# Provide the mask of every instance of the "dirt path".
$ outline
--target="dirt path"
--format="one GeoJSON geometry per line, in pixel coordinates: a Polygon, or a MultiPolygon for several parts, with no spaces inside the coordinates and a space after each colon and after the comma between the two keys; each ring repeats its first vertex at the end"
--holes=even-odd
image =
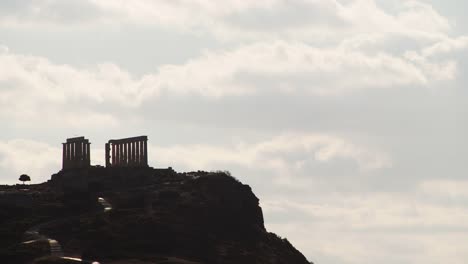
{"type": "MultiPolygon", "coordinates": [[[[52,238],[46,236],[40,233],[40,229],[58,222],[69,219],[74,217],[66,217],[67,218],[53,220],[43,223],[34,226],[25,231],[25,236],[29,239],[21,243],[26,244],[35,242],[41,240],[47,240],[49,244],[50,250],[50,255],[53,256],[71,260],[74,260],[79,262],[83,262],[95,264],[99,264],[99,262],[93,261],[85,261],[79,258],[68,257],[64,256],[64,253],[62,247],[58,241],[52,238]]],[[[98,201],[102,206],[104,212],[108,212],[112,210],[112,205],[106,200],[102,197],[98,197],[98,201]]],[[[80,216],[75,216],[76,217],[80,216]]]]}

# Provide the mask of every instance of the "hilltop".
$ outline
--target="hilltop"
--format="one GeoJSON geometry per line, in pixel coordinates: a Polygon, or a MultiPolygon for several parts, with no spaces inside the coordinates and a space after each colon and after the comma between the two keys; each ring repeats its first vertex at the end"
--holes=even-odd
{"type": "Polygon", "coordinates": [[[0,258],[3,263],[76,263],[59,257],[73,257],[101,263],[233,263],[309,263],[304,256],[286,240],[266,230],[259,201],[248,185],[243,184],[225,172],[196,172],[178,173],[171,169],[137,168],[105,168],[96,165],[86,168],[63,170],[56,174],[46,183],[28,186],[0,186],[0,258]]]}

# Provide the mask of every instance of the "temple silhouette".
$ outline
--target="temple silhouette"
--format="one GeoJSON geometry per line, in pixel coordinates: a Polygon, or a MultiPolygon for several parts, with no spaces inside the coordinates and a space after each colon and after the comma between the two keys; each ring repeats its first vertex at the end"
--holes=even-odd
{"type": "Polygon", "coordinates": [[[106,167],[148,167],[147,150],[147,136],[139,136],[141,137],[136,137],[113,140],[109,140],[109,141],[105,146],[105,155],[106,167]]]}
{"type": "Polygon", "coordinates": [[[136,182],[151,182],[155,178],[172,177],[177,174],[172,167],[162,168],[154,168],[148,164],[148,136],[143,136],[115,139],[110,139],[104,146],[105,166],[97,164],[91,164],[91,141],[83,136],[67,138],[63,145],[63,151],[62,156],[63,162],[61,170],[51,176],[50,182],[55,190],[70,193],[77,192],[102,191],[114,188],[127,188],[136,184],[136,182]]]}
{"type": "Polygon", "coordinates": [[[65,143],[63,143],[63,169],[80,168],[90,167],[90,144],[89,140],[84,137],[76,137],[67,139],[65,143]]]}
{"type": "MultiPolygon", "coordinates": [[[[134,137],[119,139],[111,139],[105,145],[105,164],[106,168],[115,167],[148,167],[147,144],[148,136],[137,136],[139,137],[134,137]]],[[[91,142],[83,136],[79,137],[69,138],[63,144],[63,163],[62,170],[81,168],[86,168],[91,167],[90,156],[90,148],[91,142]]]]}

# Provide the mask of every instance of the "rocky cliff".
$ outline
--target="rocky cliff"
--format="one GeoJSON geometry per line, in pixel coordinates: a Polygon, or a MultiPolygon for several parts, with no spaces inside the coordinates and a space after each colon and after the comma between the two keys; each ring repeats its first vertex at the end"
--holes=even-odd
{"type": "Polygon", "coordinates": [[[132,169],[128,168],[112,169],[93,167],[93,168],[61,172],[53,176],[50,182],[36,186],[31,186],[29,190],[17,191],[11,188],[0,196],[0,210],[15,206],[9,202],[1,203],[15,196],[21,196],[23,202],[13,215],[5,214],[4,226],[15,226],[15,232],[4,231],[7,238],[1,243],[7,248],[0,252],[0,258],[17,263],[65,263],[73,260],[55,257],[48,257],[50,250],[42,243],[46,239],[53,239],[59,242],[63,251],[61,255],[106,263],[234,263],[310,263],[290,243],[265,229],[259,201],[248,185],[242,184],[227,173],[221,172],[211,173],[203,172],[177,173],[171,169],[159,170],[148,168],[132,169]],[[99,202],[99,197],[111,205],[112,209],[104,210],[99,202]],[[33,237],[25,231],[32,228],[41,235],[33,237]],[[29,239],[28,243],[20,243],[29,239]]]}

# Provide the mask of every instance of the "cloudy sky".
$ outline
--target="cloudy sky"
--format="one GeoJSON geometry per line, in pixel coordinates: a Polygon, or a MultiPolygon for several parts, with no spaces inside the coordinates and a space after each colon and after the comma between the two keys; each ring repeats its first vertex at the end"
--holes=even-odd
{"type": "Polygon", "coordinates": [[[0,184],[15,183],[20,174],[28,173],[35,183],[44,181],[61,168],[61,143],[68,137],[84,135],[92,141],[92,164],[104,164],[104,144],[109,138],[149,135],[151,165],[155,167],[173,167],[177,170],[228,170],[243,182],[250,185],[261,201],[268,229],[288,239],[312,261],[324,264],[414,264],[467,263],[468,249],[468,117],[468,33],[467,2],[459,0],[226,0],[221,1],[199,0],[68,0],[0,0],[0,184]]]}

